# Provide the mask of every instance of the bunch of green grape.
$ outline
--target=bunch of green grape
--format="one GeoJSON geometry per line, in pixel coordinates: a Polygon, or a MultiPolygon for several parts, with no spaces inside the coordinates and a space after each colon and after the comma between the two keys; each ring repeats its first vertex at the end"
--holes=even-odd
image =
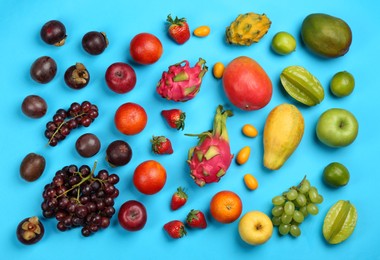
{"type": "Polygon", "coordinates": [[[290,234],[294,237],[298,237],[301,233],[300,225],[308,215],[317,215],[319,211],[317,204],[323,203],[323,196],[319,194],[317,188],[310,185],[310,183],[305,177],[298,186],[293,186],[287,191],[282,193],[282,195],[275,196],[272,200],[273,207],[272,210],[272,221],[273,225],[278,227],[279,233],[282,235],[290,234]]]}

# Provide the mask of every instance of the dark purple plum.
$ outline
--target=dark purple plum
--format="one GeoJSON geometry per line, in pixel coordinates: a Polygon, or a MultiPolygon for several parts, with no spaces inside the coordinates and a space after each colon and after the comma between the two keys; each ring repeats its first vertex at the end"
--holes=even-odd
{"type": "Polygon", "coordinates": [[[45,84],[51,81],[55,76],[57,72],[57,65],[55,61],[55,60],[48,56],[42,56],[34,61],[31,67],[30,72],[32,79],[39,83],[44,84],[45,84]]]}
{"type": "Polygon", "coordinates": [[[59,21],[55,20],[51,20],[44,24],[42,28],[41,27],[40,35],[43,41],[48,44],[51,45],[60,46],[64,45],[67,36],[66,33],[66,29],[63,23],[59,21]]]}
{"type": "Polygon", "coordinates": [[[82,39],[82,46],[86,52],[92,55],[98,55],[102,53],[106,48],[108,45],[108,40],[105,33],[101,32],[92,31],[85,34],[82,39]]]}
{"type": "Polygon", "coordinates": [[[25,97],[22,103],[22,104],[21,108],[23,113],[27,116],[31,118],[40,118],[44,116],[46,114],[47,110],[47,104],[45,100],[41,97],[37,95],[30,95],[26,97],[25,97]]]}
{"type": "Polygon", "coordinates": [[[28,153],[24,158],[21,163],[20,168],[20,176],[25,180],[29,182],[32,182],[36,180],[41,176],[44,171],[46,163],[45,158],[42,156],[38,154],[34,153],[28,153]]]}
{"type": "Polygon", "coordinates": [[[91,157],[98,153],[100,149],[101,145],[100,141],[96,135],[90,133],[86,133],[79,137],[76,142],[75,146],[77,151],[82,157],[87,157],[85,158],[91,157]]]}

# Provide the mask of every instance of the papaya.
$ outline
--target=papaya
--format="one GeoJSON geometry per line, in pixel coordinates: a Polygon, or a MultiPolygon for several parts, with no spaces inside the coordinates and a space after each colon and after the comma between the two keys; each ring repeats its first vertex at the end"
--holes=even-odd
{"type": "Polygon", "coordinates": [[[312,13],[304,18],[301,28],[301,38],[308,49],[320,56],[328,58],[336,58],[345,55],[349,50],[352,40],[352,31],[348,24],[343,20],[337,17],[322,13],[312,13]]]}
{"type": "Polygon", "coordinates": [[[297,148],[304,134],[304,119],[301,113],[296,106],[287,103],[283,103],[272,109],[268,115],[265,124],[263,134],[263,143],[264,151],[263,162],[265,167],[271,170],[277,170],[283,166],[284,164],[297,148]]]}

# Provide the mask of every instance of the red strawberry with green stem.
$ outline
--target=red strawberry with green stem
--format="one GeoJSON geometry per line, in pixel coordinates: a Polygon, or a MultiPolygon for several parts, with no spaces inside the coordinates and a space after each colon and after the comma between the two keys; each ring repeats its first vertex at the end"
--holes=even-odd
{"type": "Polygon", "coordinates": [[[176,210],[183,206],[187,201],[188,200],[188,196],[182,187],[178,187],[176,192],[172,195],[171,202],[170,206],[172,210],[176,210]]]}
{"type": "Polygon", "coordinates": [[[192,228],[198,228],[205,229],[207,226],[207,222],[205,216],[203,212],[199,210],[194,210],[193,208],[188,214],[186,220],[187,225],[192,228]]]}
{"type": "Polygon", "coordinates": [[[168,32],[170,36],[173,40],[179,44],[182,44],[186,42],[190,37],[190,30],[187,22],[185,18],[180,18],[176,17],[175,19],[172,18],[170,14],[167,17],[167,21],[169,24],[168,32]]]}
{"type": "Polygon", "coordinates": [[[173,220],[165,224],[164,225],[164,229],[171,238],[177,239],[181,238],[186,235],[187,232],[186,232],[184,223],[178,220],[173,220]]]}
{"type": "Polygon", "coordinates": [[[185,121],[186,115],[182,110],[178,109],[172,109],[168,110],[163,110],[162,109],[161,114],[167,122],[171,128],[174,128],[178,130],[183,130],[185,125],[185,121]]]}
{"type": "Polygon", "coordinates": [[[172,145],[170,140],[164,136],[153,136],[152,141],[151,139],[152,146],[152,150],[154,153],[162,155],[163,154],[172,154],[173,152],[173,150],[172,145]]]}

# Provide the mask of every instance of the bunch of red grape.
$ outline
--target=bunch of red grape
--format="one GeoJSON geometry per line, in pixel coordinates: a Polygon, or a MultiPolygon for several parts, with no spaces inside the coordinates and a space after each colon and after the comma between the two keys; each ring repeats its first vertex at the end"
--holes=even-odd
{"type": "Polygon", "coordinates": [[[74,129],[82,125],[82,126],[86,127],[90,126],[93,121],[98,117],[98,107],[88,101],[85,101],[80,104],[76,102],[72,103],[68,110],[62,109],[58,109],[53,117],[52,121],[50,121],[46,124],[45,137],[49,139],[48,145],[53,146],[57,146],[58,142],[65,139],[67,135],[69,135],[72,129],[74,129]]]}
{"type": "Polygon", "coordinates": [[[99,230],[107,228],[110,224],[110,220],[115,213],[114,200],[119,194],[119,190],[115,186],[119,181],[118,175],[114,174],[110,174],[104,169],[99,171],[97,175],[94,174],[96,163],[92,169],[87,165],[83,165],[78,168],[76,165],[72,165],[66,166],[57,171],[51,183],[45,185],[43,193],[43,202],[41,206],[44,217],[49,218],[55,217],[58,222],[57,225],[58,230],[65,231],[77,227],[82,227],[81,231],[82,235],[86,237],[99,230]]]}

